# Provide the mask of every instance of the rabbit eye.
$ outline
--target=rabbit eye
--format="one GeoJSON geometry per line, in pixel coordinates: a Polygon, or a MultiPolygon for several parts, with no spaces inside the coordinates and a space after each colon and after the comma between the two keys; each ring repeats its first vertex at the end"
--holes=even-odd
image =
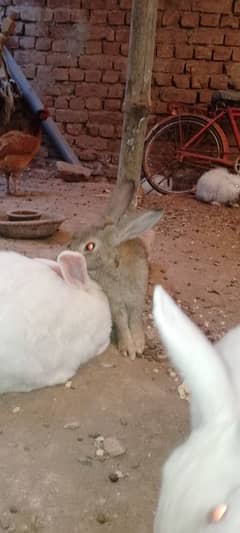
{"type": "Polygon", "coordinates": [[[88,242],[85,247],[85,250],[91,252],[95,249],[95,243],[93,242],[88,242]]]}
{"type": "Polygon", "coordinates": [[[222,520],[222,519],[225,515],[227,510],[227,505],[225,504],[221,504],[217,506],[210,512],[209,519],[210,523],[216,523],[222,520]]]}

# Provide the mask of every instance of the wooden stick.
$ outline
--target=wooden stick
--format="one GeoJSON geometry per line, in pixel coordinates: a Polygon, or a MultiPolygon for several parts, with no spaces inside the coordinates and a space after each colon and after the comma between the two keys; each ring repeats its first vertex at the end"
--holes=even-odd
{"type": "Polygon", "coordinates": [[[117,180],[118,184],[126,180],[133,180],[135,184],[136,190],[140,180],[145,136],[146,134],[147,118],[151,103],[151,82],[155,42],[156,26],[158,10],[158,0],[133,0],[130,34],[130,44],[128,62],[126,87],[124,104],[123,108],[124,116],[120,154],[117,180]]]}

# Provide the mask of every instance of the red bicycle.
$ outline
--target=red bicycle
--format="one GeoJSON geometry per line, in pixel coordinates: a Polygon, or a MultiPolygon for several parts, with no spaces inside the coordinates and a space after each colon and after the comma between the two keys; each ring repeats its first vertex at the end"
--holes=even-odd
{"type": "Polygon", "coordinates": [[[240,173],[240,156],[234,159],[230,157],[230,149],[227,135],[224,130],[226,126],[226,119],[230,126],[236,146],[240,152],[240,132],[237,121],[240,117],[240,93],[233,91],[217,91],[213,95],[206,115],[181,112],[176,104],[172,106],[171,115],[165,118],[151,129],[146,137],[143,164],[145,178],[156,191],[163,193],[181,194],[192,191],[197,180],[202,173],[210,167],[220,165],[235,169],[235,172],[240,173]]]}

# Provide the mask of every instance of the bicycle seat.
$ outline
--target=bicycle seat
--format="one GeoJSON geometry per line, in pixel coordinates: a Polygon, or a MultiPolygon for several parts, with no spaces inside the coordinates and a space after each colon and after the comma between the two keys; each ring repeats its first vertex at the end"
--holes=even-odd
{"type": "Polygon", "coordinates": [[[220,104],[221,105],[235,107],[240,107],[240,93],[239,91],[229,90],[220,90],[215,92],[214,92],[211,99],[211,104],[216,106],[216,105],[220,104]]]}

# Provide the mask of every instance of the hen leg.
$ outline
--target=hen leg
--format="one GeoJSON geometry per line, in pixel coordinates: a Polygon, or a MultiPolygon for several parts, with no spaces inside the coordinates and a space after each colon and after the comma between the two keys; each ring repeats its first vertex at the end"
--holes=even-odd
{"type": "Polygon", "coordinates": [[[14,195],[18,195],[19,194],[17,186],[17,181],[19,177],[19,175],[14,173],[13,175],[12,173],[13,185],[13,193],[14,195]]]}
{"type": "Polygon", "coordinates": [[[10,189],[10,173],[8,172],[6,172],[6,176],[7,188],[7,194],[11,194],[10,189]]]}

